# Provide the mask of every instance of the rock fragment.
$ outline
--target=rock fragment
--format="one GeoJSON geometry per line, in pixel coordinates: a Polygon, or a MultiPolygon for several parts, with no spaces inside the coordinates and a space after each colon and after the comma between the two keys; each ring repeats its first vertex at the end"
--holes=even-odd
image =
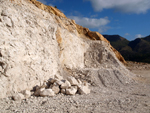
{"type": "Polygon", "coordinates": [[[77,80],[73,77],[71,76],[67,78],[71,85],[75,86],[79,85],[78,84],[77,80]]]}
{"type": "Polygon", "coordinates": [[[51,77],[48,81],[52,84],[58,80],[53,78],[52,79],[51,77]]]}
{"type": "Polygon", "coordinates": [[[46,89],[40,92],[40,96],[44,97],[49,96],[50,96],[50,97],[55,95],[54,91],[51,89],[46,89]]]}
{"type": "Polygon", "coordinates": [[[69,95],[75,95],[77,91],[77,86],[73,86],[70,88],[66,89],[66,94],[69,95]]]}
{"type": "Polygon", "coordinates": [[[66,94],[66,89],[61,89],[61,93],[66,94]]]}
{"type": "Polygon", "coordinates": [[[88,85],[80,85],[80,87],[78,89],[79,94],[89,94],[90,93],[90,89],[89,89],[88,85]]]}
{"type": "Polygon", "coordinates": [[[61,80],[62,81],[58,80],[54,83],[57,83],[60,87],[64,82],[61,80]]]}
{"type": "Polygon", "coordinates": [[[61,88],[63,89],[67,89],[67,88],[71,87],[71,85],[69,81],[65,80],[63,84],[61,84],[61,88]]]}
{"type": "Polygon", "coordinates": [[[60,92],[60,89],[58,85],[54,85],[53,84],[52,89],[56,95],[57,94],[60,92]]]}
{"type": "Polygon", "coordinates": [[[57,78],[51,78],[47,81],[49,82],[43,82],[45,83],[41,86],[40,87],[38,86],[35,87],[35,91],[34,95],[37,96],[43,96],[41,97],[50,96],[54,96],[56,94],[60,93],[68,95],[75,95],[78,91],[80,95],[81,94],[86,94],[90,93],[90,88],[89,90],[88,83],[86,82],[82,83],[79,79],[75,79],[75,78],[71,76],[67,78],[67,80],[60,78],[59,79],[59,75],[57,78]]]}
{"type": "Polygon", "coordinates": [[[40,88],[38,87],[34,93],[35,96],[40,96],[40,93],[46,89],[44,88],[40,88]]]}

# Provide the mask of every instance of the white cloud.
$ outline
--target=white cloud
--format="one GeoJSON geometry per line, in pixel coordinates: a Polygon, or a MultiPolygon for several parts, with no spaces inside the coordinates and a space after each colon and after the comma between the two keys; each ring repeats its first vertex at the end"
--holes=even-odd
{"type": "Polygon", "coordinates": [[[134,36],[136,37],[134,38],[140,38],[144,37],[140,34],[138,34],[134,36]]]}
{"type": "Polygon", "coordinates": [[[91,28],[99,28],[106,25],[110,22],[107,17],[98,19],[94,18],[81,17],[75,16],[68,16],[68,18],[70,18],[74,20],[75,20],[76,23],[84,27],[91,28]]]}
{"type": "Polygon", "coordinates": [[[101,26],[103,27],[99,27],[98,32],[101,33],[105,32],[109,29],[111,28],[107,26],[101,26]]]}
{"type": "Polygon", "coordinates": [[[146,11],[150,9],[150,0],[86,0],[84,1],[89,1],[91,2],[93,7],[95,10],[96,11],[102,11],[104,9],[114,9],[116,11],[128,13],[138,13],[136,14],[142,13],[146,13],[146,11]]]}

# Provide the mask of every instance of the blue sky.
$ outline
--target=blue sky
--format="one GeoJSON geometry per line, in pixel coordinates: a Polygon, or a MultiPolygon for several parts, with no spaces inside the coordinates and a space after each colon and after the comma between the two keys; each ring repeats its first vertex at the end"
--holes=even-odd
{"type": "Polygon", "coordinates": [[[136,38],[144,37],[150,35],[150,0],[37,0],[47,5],[53,6],[57,6],[57,8],[61,10],[67,17],[75,20],[77,24],[81,25],[88,28],[92,31],[97,31],[101,33],[101,34],[105,34],[112,35],[117,34],[129,40],[132,40],[136,38]]]}

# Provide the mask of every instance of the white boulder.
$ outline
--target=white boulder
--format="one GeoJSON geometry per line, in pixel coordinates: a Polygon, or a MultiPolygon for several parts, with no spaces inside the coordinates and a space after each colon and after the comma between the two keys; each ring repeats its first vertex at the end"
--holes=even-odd
{"type": "Polygon", "coordinates": [[[78,92],[81,94],[89,94],[90,92],[90,90],[88,86],[86,85],[82,85],[78,88],[78,92]]]}
{"type": "Polygon", "coordinates": [[[40,92],[40,96],[44,97],[49,96],[54,96],[55,94],[53,90],[51,89],[46,89],[40,92]]]}
{"type": "Polygon", "coordinates": [[[52,84],[58,80],[53,78],[52,79],[51,77],[48,81],[52,84]]]}
{"type": "Polygon", "coordinates": [[[71,85],[73,86],[77,86],[78,84],[78,82],[74,77],[70,76],[67,78],[71,85]]]}
{"type": "Polygon", "coordinates": [[[77,91],[77,86],[73,86],[70,88],[66,89],[66,94],[69,95],[75,95],[77,91]]]}
{"type": "Polygon", "coordinates": [[[63,89],[67,89],[67,88],[71,87],[71,85],[69,81],[66,80],[65,79],[63,84],[61,84],[61,88],[63,89]]]}
{"type": "Polygon", "coordinates": [[[58,80],[54,83],[57,83],[60,87],[64,82],[62,80],[58,80]]]}
{"type": "Polygon", "coordinates": [[[40,93],[45,90],[45,88],[41,88],[37,87],[36,91],[34,93],[35,96],[40,96],[40,93]]]}
{"type": "Polygon", "coordinates": [[[52,89],[56,95],[57,94],[60,92],[60,89],[58,85],[54,85],[53,84],[52,89]]]}

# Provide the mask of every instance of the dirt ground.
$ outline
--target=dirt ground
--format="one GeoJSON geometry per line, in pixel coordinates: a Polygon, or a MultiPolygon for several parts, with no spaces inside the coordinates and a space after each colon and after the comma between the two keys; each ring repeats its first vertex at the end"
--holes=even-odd
{"type": "Polygon", "coordinates": [[[116,90],[108,87],[95,86],[91,86],[91,93],[87,95],[82,95],[68,96],[61,94],[56,95],[58,96],[50,97],[37,97],[31,96],[31,98],[20,101],[14,101],[10,98],[1,99],[0,102],[0,112],[3,113],[13,113],[11,112],[18,113],[150,113],[150,96],[149,92],[145,92],[150,89],[150,64],[140,64],[132,62],[128,62],[128,64],[127,68],[132,72],[139,75],[136,79],[137,79],[138,83],[126,88],[127,87],[121,87],[124,89],[120,90],[116,90]],[[135,89],[131,91],[130,89],[135,89]],[[132,88],[132,87],[136,87],[137,88],[132,88]]]}
{"type": "Polygon", "coordinates": [[[150,84],[150,64],[146,63],[142,63],[132,62],[128,61],[128,65],[126,67],[133,73],[139,75],[139,78],[137,79],[142,79],[139,81],[144,82],[150,84]]]}

